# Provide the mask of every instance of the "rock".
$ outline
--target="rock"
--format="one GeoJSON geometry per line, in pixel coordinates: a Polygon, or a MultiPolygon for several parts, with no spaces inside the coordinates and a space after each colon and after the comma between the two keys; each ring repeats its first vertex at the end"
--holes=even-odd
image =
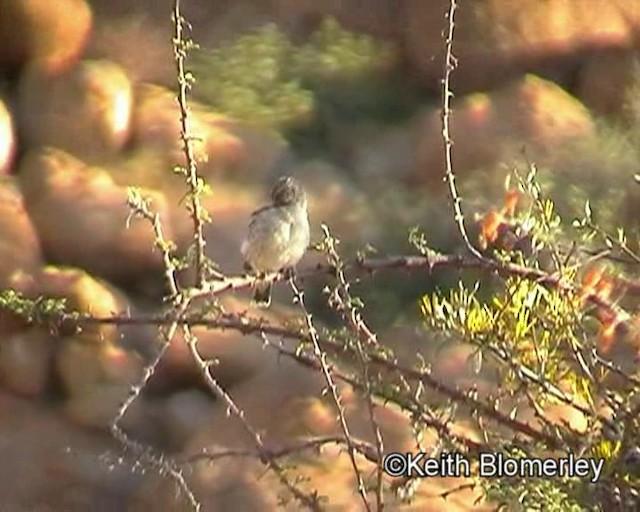
{"type": "Polygon", "coordinates": [[[52,374],[51,365],[55,348],[55,338],[39,328],[32,328],[26,331],[16,333],[0,342],[0,379],[8,389],[14,392],[28,396],[41,395],[46,389],[50,382],[52,374]]]}
{"type": "Polygon", "coordinates": [[[140,472],[133,471],[137,456],[122,451],[120,446],[108,435],[102,436],[71,424],[55,409],[32,400],[25,400],[6,393],[0,393],[0,449],[3,455],[0,465],[0,493],[4,510],[78,511],[91,509],[114,510],[126,510],[128,497],[141,479],[140,472]]]}
{"type": "Polygon", "coordinates": [[[194,434],[202,429],[213,421],[214,401],[213,396],[198,389],[189,389],[176,392],[164,400],[164,406],[159,418],[168,448],[172,451],[181,451],[186,443],[190,441],[194,434]]]}
{"type": "MultiPolygon", "coordinates": [[[[290,360],[282,358],[274,361],[267,367],[253,377],[226,388],[239,408],[243,411],[246,420],[260,433],[265,443],[275,446],[308,434],[323,435],[331,434],[335,426],[335,422],[320,421],[314,423],[309,419],[325,417],[324,407],[312,399],[321,397],[325,382],[321,375],[290,360]]],[[[227,405],[217,401],[212,421],[196,434],[186,448],[187,453],[196,453],[204,447],[211,445],[240,448],[253,448],[254,442],[235,417],[229,417],[227,413],[227,405]]],[[[330,404],[329,398],[322,398],[323,404],[330,404]]]]}
{"type": "Polygon", "coordinates": [[[0,176],[11,172],[17,147],[17,143],[12,115],[6,103],[0,95],[0,176]]]}
{"type": "MultiPolygon", "coordinates": [[[[38,283],[38,292],[43,296],[55,299],[64,299],[67,310],[85,315],[90,315],[103,318],[118,314],[123,315],[130,309],[127,298],[118,290],[106,283],[96,279],[80,269],[48,266],[41,271],[38,283]]],[[[117,343],[120,337],[119,328],[114,325],[96,325],[85,325],[80,333],[73,332],[86,341],[100,343],[117,343]]]]}
{"type": "Polygon", "coordinates": [[[20,130],[28,147],[54,146],[89,161],[99,162],[118,153],[129,138],[132,103],[132,86],[124,70],[115,63],[107,61],[83,61],[66,72],[54,74],[33,66],[24,71],[19,84],[19,111],[20,130]]]}
{"type": "MultiPolygon", "coordinates": [[[[219,330],[196,326],[192,331],[197,339],[198,352],[206,359],[218,361],[213,368],[213,373],[220,384],[226,389],[247,381],[259,374],[277,367],[278,356],[275,351],[265,348],[261,339],[257,336],[246,336],[234,330],[219,330]]],[[[181,330],[178,330],[150,382],[150,387],[157,392],[165,393],[170,390],[187,386],[204,386],[200,369],[195,365],[181,330]]],[[[248,309],[248,302],[229,297],[221,300],[226,312],[240,314],[248,309]]],[[[278,318],[273,311],[264,315],[265,319],[274,321],[278,318]]]]}
{"type": "Polygon", "coordinates": [[[157,19],[152,18],[148,13],[130,13],[116,18],[102,17],[96,11],[96,26],[87,51],[87,55],[100,59],[105,59],[116,63],[124,69],[128,77],[135,83],[146,82],[165,85],[169,87],[174,85],[176,77],[175,64],[171,39],[166,37],[171,29],[166,14],[172,8],[167,4],[162,16],[157,19]],[[130,50],[136,47],[136,51],[130,50]]]}
{"type": "MultiPolygon", "coordinates": [[[[69,397],[63,407],[63,411],[68,419],[73,423],[80,426],[103,430],[109,430],[121,406],[130,392],[130,388],[122,385],[102,384],[102,385],[90,387],[80,394],[69,397]]],[[[128,410],[124,420],[120,423],[123,428],[138,440],[155,438],[154,431],[156,427],[155,420],[156,416],[152,411],[148,411],[143,399],[138,398],[128,410]]]]}
{"type": "Polygon", "coordinates": [[[100,348],[80,340],[66,339],[62,343],[59,351],[56,356],[56,370],[65,391],[67,395],[81,395],[89,388],[95,388],[103,379],[103,372],[100,357],[100,348]]]}
{"type": "Polygon", "coordinates": [[[36,231],[28,214],[23,196],[12,177],[0,180],[0,262],[0,289],[20,287],[20,283],[35,275],[43,264],[40,244],[36,231]]]}
{"type": "MultiPolygon", "coordinates": [[[[35,297],[36,277],[42,264],[42,255],[39,241],[33,225],[27,213],[22,195],[13,178],[1,178],[0,183],[0,262],[0,291],[11,289],[15,292],[31,297],[35,297]]],[[[0,311],[0,339],[6,335],[19,330],[25,325],[25,321],[13,314],[6,311],[0,311]]]]}
{"type": "Polygon", "coordinates": [[[19,67],[29,62],[52,71],[59,71],[72,65],[79,57],[84,49],[92,27],[92,11],[85,0],[63,0],[52,2],[48,0],[0,0],[0,67],[19,67]]]}
{"type": "Polygon", "coordinates": [[[590,52],[579,72],[575,95],[594,113],[610,117],[620,117],[632,120],[640,115],[640,106],[632,102],[630,96],[634,87],[638,87],[640,72],[640,53],[627,49],[615,49],[590,52]]]}
{"type": "MultiPolygon", "coordinates": [[[[166,157],[165,165],[170,169],[179,164],[184,166],[186,161],[183,150],[183,143],[180,137],[180,115],[175,93],[161,87],[142,83],[137,89],[133,120],[134,142],[139,147],[157,147],[165,151],[166,157]]],[[[245,156],[246,148],[241,140],[227,131],[222,125],[225,117],[210,111],[194,102],[189,101],[191,117],[190,128],[192,135],[202,140],[194,140],[193,146],[199,169],[204,175],[229,173],[239,166],[245,156]]]]}
{"type": "MultiPolygon", "coordinates": [[[[539,73],[565,83],[570,82],[572,70],[579,64],[582,52],[591,48],[606,47],[630,47],[634,38],[632,19],[637,8],[636,1],[580,0],[555,0],[544,2],[529,0],[514,3],[509,0],[492,0],[467,6],[459,6],[455,15],[454,54],[460,64],[453,74],[454,90],[458,95],[497,86],[525,72],[539,73]]],[[[445,14],[449,7],[449,0],[426,1],[420,0],[407,0],[406,5],[407,15],[406,48],[407,58],[417,78],[429,88],[440,91],[444,57],[442,32],[446,26],[445,14]]]]}
{"type": "Polygon", "coordinates": [[[114,392],[119,387],[121,399],[126,396],[128,389],[142,377],[142,360],[138,355],[107,343],[96,345],[77,338],[68,338],[63,341],[56,357],[57,371],[67,393],[72,396],[85,395],[90,388],[111,387],[114,392]]]}
{"type": "MultiPolygon", "coordinates": [[[[236,404],[242,411],[247,421],[260,433],[264,442],[271,446],[281,446],[312,436],[341,435],[333,398],[321,392],[326,386],[324,378],[318,373],[289,360],[282,359],[254,377],[227,389],[236,404]]],[[[193,438],[186,448],[187,453],[196,453],[210,445],[253,449],[253,440],[232,415],[228,417],[226,404],[218,401],[215,405],[213,416],[193,438]]],[[[413,449],[414,444],[410,423],[405,414],[377,403],[375,415],[387,450],[413,449]]],[[[367,406],[363,398],[348,386],[338,381],[337,385],[347,420],[355,437],[375,443],[370,424],[367,406]]]]}
{"type": "MultiPolygon", "coordinates": [[[[149,222],[144,219],[129,219],[131,211],[127,204],[127,190],[116,185],[106,172],[97,168],[90,168],[82,162],[60,150],[46,148],[40,151],[30,153],[23,159],[20,171],[20,180],[28,212],[39,234],[44,251],[50,261],[63,265],[77,266],[106,279],[132,287],[153,283],[161,287],[164,268],[161,255],[155,247],[155,235],[149,222]]],[[[142,196],[151,199],[150,208],[159,215],[164,224],[164,235],[167,240],[172,239],[167,202],[163,195],[155,191],[141,190],[142,196]]]]}
{"type": "MultiPolygon", "coordinates": [[[[289,494],[278,478],[254,457],[222,457],[207,459],[201,451],[193,454],[182,454],[195,461],[186,477],[190,487],[205,510],[294,511],[305,508],[289,494]]],[[[328,445],[320,453],[310,450],[293,452],[291,456],[280,458],[279,462],[290,469],[287,473],[290,482],[295,482],[298,488],[307,492],[316,492],[327,500],[322,505],[332,510],[359,510],[361,506],[360,498],[354,490],[356,485],[352,463],[344,448],[328,445]]],[[[389,488],[390,480],[385,476],[384,498],[387,508],[395,510],[440,510],[444,502],[440,495],[448,490],[452,491],[446,498],[447,511],[490,511],[489,505],[469,505],[480,502],[480,490],[465,490],[457,488],[469,482],[462,478],[426,478],[418,488],[410,504],[402,504],[389,488]]],[[[185,496],[172,481],[151,474],[133,501],[131,510],[140,512],[162,506],[163,510],[172,511],[184,510],[188,504],[185,496]]],[[[375,472],[373,465],[356,453],[355,460],[366,483],[375,486],[375,472]]],[[[205,448],[211,454],[229,453],[229,448],[223,445],[211,444],[205,448]]],[[[255,453],[254,446],[241,451],[255,453]]]]}
{"type": "MultiPolygon", "coordinates": [[[[279,485],[271,477],[264,474],[264,467],[258,462],[250,458],[224,458],[215,462],[201,461],[193,464],[186,478],[190,487],[201,505],[201,509],[214,512],[232,510],[247,512],[275,512],[284,509],[279,505],[278,498],[279,485]]],[[[161,509],[168,512],[176,512],[190,509],[190,504],[183,491],[176,486],[174,482],[153,472],[148,474],[144,483],[137,491],[127,510],[131,512],[142,512],[161,509]]]]}
{"type": "MultiPolygon", "coordinates": [[[[67,394],[63,409],[65,414],[74,424],[99,429],[109,429],[120,408],[131,392],[133,386],[140,382],[143,374],[143,359],[135,353],[107,343],[99,345],[76,338],[64,339],[56,358],[57,373],[67,394]]],[[[157,409],[140,395],[131,405],[121,423],[122,428],[137,440],[147,443],[157,443],[160,435],[157,422],[158,414],[157,409]]]]}
{"type": "MultiPolygon", "coordinates": [[[[454,141],[453,158],[454,170],[459,177],[481,168],[489,168],[521,152],[524,146],[529,158],[538,163],[543,159],[554,155],[570,141],[587,140],[595,135],[595,124],[587,109],[577,100],[556,85],[529,74],[524,78],[490,94],[478,93],[465,97],[456,102],[451,120],[451,137],[454,141]]],[[[432,109],[423,114],[422,124],[418,132],[413,182],[429,184],[432,190],[438,190],[444,187],[444,153],[440,109],[432,109]]]]}

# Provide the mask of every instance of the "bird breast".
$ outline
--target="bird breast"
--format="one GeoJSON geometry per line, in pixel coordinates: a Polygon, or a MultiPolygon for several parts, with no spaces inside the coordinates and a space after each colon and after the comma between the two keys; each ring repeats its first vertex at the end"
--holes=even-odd
{"type": "Polygon", "coordinates": [[[303,255],[309,243],[309,226],[306,211],[300,208],[292,207],[272,207],[257,212],[251,222],[248,236],[242,246],[242,252],[247,263],[257,272],[276,272],[288,266],[295,265],[303,255]]]}

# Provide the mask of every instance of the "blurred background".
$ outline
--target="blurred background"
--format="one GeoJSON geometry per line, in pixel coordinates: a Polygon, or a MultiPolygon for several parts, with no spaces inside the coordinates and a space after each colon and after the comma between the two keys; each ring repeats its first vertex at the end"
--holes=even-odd
{"type": "MultiPolygon", "coordinates": [[[[188,34],[200,46],[189,54],[188,67],[195,77],[191,105],[200,171],[212,188],[204,202],[213,219],[206,229],[208,253],[226,273],[241,272],[240,245],[250,212],[263,203],[272,180],[285,172],[299,177],[310,192],[313,241],[320,240],[320,223],[328,223],[347,257],[369,244],[378,255],[410,253],[409,230],[420,227],[432,247],[446,253],[460,250],[445,184],[440,112],[446,0],[233,0],[182,0],[182,10],[192,29],[188,34]]],[[[154,310],[162,290],[162,260],[152,248],[154,236],[142,221],[127,228],[126,186],[141,187],[164,222],[166,235],[184,252],[191,240],[191,223],[180,201],[186,190],[172,168],[184,162],[179,135],[170,0],[0,0],[0,288],[63,297],[80,309],[107,313],[127,307],[154,310]]],[[[502,202],[506,175],[535,161],[541,183],[566,221],[581,213],[588,197],[603,227],[623,226],[631,237],[638,232],[639,187],[633,183],[640,155],[640,0],[490,0],[461,3],[457,12],[454,51],[459,65],[452,76],[454,164],[471,234],[477,236],[474,216],[502,202]]],[[[64,421],[103,429],[130,382],[135,382],[154,335],[148,330],[93,332],[56,341],[10,317],[0,319],[0,376],[11,394],[0,394],[0,424],[18,423],[0,435],[3,446],[16,442],[15,462],[38,436],[24,432],[22,445],[15,438],[17,430],[42,423],[56,436],[41,443],[59,448],[72,440],[92,452],[108,449],[82,430],[69,430],[64,421]],[[16,398],[19,394],[62,406],[63,420],[16,398]]],[[[0,496],[17,496],[8,510],[35,510],[53,496],[63,505],[36,510],[83,510],[107,499],[107,511],[126,502],[133,486],[129,469],[108,478],[82,455],[63,463],[51,452],[46,460],[55,467],[49,474],[32,468],[0,467],[0,496]],[[60,494],[61,482],[78,492],[60,494]]],[[[212,439],[196,431],[216,414],[206,394],[192,383],[197,379],[184,350],[176,348],[156,382],[157,393],[130,422],[147,441],[177,452],[212,439]]],[[[430,290],[449,287],[460,277],[452,274],[428,279],[377,276],[357,288],[373,327],[400,343],[417,339],[418,297],[430,290]]],[[[265,355],[257,349],[238,348],[239,336],[209,333],[205,353],[227,356],[229,384],[264,375],[265,355]]],[[[322,308],[321,283],[308,283],[311,307],[330,326],[333,317],[322,308]]],[[[155,487],[141,486],[138,511],[150,509],[155,487]]],[[[280,286],[276,302],[289,304],[290,291],[280,286]]],[[[265,503],[238,505],[240,510],[266,510],[265,503]]],[[[238,294],[230,303],[246,308],[246,295],[238,294]]],[[[457,379],[449,358],[441,373],[457,379]]],[[[276,306],[271,315],[287,317],[287,306],[276,306]]],[[[34,461],[45,448],[35,445],[34,461]]]]}

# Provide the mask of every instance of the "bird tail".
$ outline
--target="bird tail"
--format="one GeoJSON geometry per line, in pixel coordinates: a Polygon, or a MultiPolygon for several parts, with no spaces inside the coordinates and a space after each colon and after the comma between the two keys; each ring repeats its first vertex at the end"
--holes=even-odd
{"type": "Polygon", "coordinates": [[[254,290],[253,301],[257,307],[264,308],[268,308],[270,304],[271,300],[271,293],[272,283],[269,281],[260,281],[255,284],[254,290]]]}

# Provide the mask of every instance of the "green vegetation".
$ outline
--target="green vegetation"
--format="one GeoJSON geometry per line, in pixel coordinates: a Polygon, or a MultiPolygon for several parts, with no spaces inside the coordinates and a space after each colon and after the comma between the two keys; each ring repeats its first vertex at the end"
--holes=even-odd
{"type": "Polygon", "coordinates": [[[352,121],[377,119],[388,120],[409,115],[417,92],[407,93],[410,87],[400,84],[392,75],[397,64],[396,53],[391,44],[377,41],[370,37],[349,32],[341,28],[335,21],[327,20],[302,44],[293,44],[277,26],[267,25],[215,50],[194,52],[191,64],[197,80],[193,91],[200,100],[233,117],[268,127],[295,138],[303,131],[305,140],[321,138],[328,124],[344,119],[352,121]]]}

